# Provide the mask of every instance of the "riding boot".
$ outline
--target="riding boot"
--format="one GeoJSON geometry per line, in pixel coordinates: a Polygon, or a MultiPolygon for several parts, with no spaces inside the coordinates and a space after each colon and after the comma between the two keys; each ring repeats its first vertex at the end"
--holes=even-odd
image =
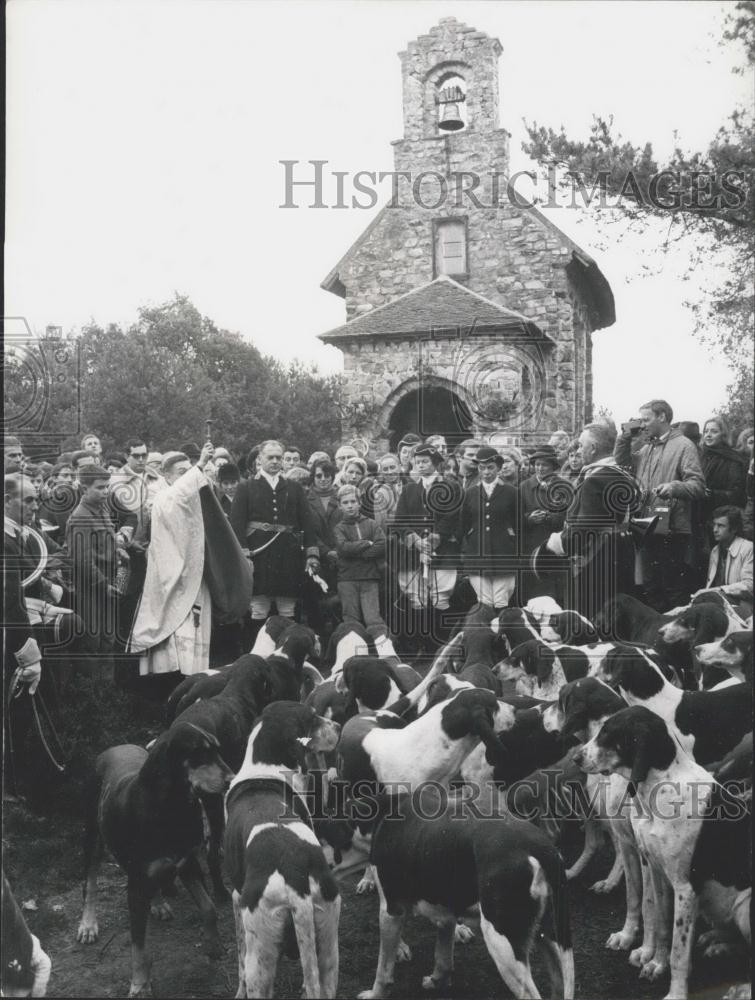
{"type": "Polygon", "coordinates": [[[249,653],[252,649],[256,641],[258,634],[265,624],[267,618],[252,618],[246,615],[242,621],[242,649],[244,653],[249,653]]]}
{"type": "Polygon", "coordinates": [[[421,628],[422,624],[422,609],[413,608],[408,602],[402,602],[398,610],[399,632],[398,640],[400,652],[404,660],[416,657],[421,650],[422,640],[421,628]]]}

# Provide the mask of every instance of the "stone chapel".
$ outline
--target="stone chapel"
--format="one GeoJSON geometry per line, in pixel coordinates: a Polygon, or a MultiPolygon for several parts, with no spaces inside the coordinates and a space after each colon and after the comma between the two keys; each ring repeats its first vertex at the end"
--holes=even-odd
{"type": "Polygon", "coordinates": [[[450,445],[471,436],[493,443],[542,444],[556,428],[574,434],[592,415],[592,332],[615,323],[614,294],[595,262],[535,207],[522,207],[507,196],[510,133],[499,126],[498,62],[503,48],[499,41],[452,18],[444,18],[402,52],[404,138],[393,142],[396,175],[407,174],[394,189],[394,195],[321,283],[323,288],[345,299],[346,323],[319,336],[342,351],[346,386],[342,438],[366,437],[378,455],[395,447],[403,432],[443,433],[450,445]]]}

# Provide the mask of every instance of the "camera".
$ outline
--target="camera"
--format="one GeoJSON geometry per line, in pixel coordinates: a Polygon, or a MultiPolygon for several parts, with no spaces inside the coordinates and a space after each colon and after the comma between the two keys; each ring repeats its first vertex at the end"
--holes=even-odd
{"type": "Polygon", "coordinates": [[[641,420],[634,418],[636,419],[631,419],[622,425],[622,431],[631,435],[631,436],[635,436],[641,432],[643,426],[641,420]]]}

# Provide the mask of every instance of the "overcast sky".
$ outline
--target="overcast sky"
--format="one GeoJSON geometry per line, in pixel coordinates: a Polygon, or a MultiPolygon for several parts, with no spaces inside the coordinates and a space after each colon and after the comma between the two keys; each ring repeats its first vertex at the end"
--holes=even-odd
{"type": "MultiPolygon", "coordinates": [[[[523,119],[566,129],[574,137],[586,137],[593,114],[613,115],[617,129],[633,143],[651,141],[660,157],[678,141],[685,149],[704,148],[735,104],[750,100],[752,78],[731,73],[739,53],[719,45],[725,6],[719,3],[350,2],[231,0],[12,0],[7,8],[8,69],[6,263],[6,316],[24,316],[37,332],[49,324],[75,329],[88,321],[130,323],[140,305],[163,302],[178,290],[219,325],[239,332],[267,353],[314,361],[325,370],[339,370],[341,354],[315,337],[345,320],[344,301],[320,289],[319,283],[379,210],[285,209],[282,159],[325,159],[332,170],[392,170],[392,141],[403,136],[399,51],[443,17],[452,15],[501,40],[501,124],[512,133],[512,169],[525,168],[523,119]]],[[[669,262],[655,278],[639,274],[645,247],[627,237],[600,251],[592,224],[577,225],[576,211],[553,211],[551,218],[596,258],[616,294],[617,324],[595,335],[595,399],[623,419],[652,395],[666,396],[681,418],[702,420],[724,397],[727,371],[692,338],[693,317],[683,304],[692,286],[709,284],[710,274],[684,284],[679,261],[669,262]]]]}

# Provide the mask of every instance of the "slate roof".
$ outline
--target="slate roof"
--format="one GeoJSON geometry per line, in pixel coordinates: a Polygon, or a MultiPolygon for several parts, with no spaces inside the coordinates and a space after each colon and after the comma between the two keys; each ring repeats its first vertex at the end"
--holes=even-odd
{"type": "Polygon", "coordinates": [[[346,323],[318,336],[324,343],[336,343],[347,338],[403,336],[453,331],[468,335],[474,331],[491,330],[508,330],[531,335],[533,339],[550,340],[536,325],[522,314],[498,304],[467,288],[446,275],[441,275],[429,283],[412,290],[386,304],[356,316],[346,323]]]}

